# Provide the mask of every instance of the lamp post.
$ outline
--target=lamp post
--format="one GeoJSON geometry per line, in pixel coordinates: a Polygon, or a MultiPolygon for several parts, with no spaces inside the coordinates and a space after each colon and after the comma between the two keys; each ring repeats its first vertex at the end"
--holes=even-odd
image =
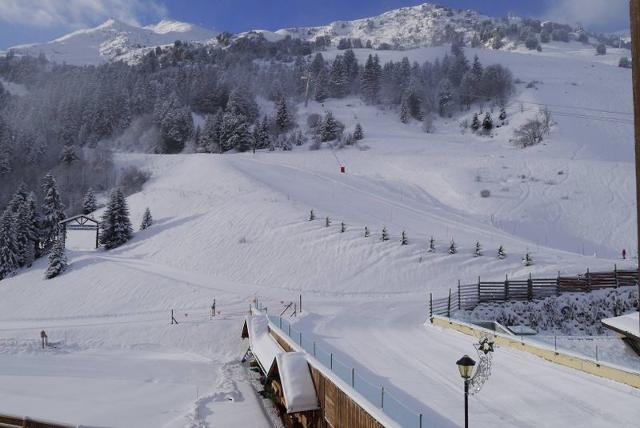
{"type": "Polygon", "coordinates": [[[456,363],[458,367],[460,374],[464,381],[464,396],[465,418],[465,428],[468,428],[468,404],[469,386],[469,382],[472,376],[473,369],[475,365],[475,361],[467,355],[465,355],[460,359],[456,363]]]}

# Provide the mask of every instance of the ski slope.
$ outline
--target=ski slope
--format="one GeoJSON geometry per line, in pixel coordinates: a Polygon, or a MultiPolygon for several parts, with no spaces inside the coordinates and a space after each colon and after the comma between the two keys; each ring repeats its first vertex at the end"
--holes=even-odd
{"type": "MultiPolygon", "coordinates": [[[[504,62],[523,82],[539,79],[538,90],[519,85],[515,100],[559,106],[554,129],[545,144],[523,151],[508,144],[513,128],[535,113],[533,105],[515,101],[508,106],[510,124],[499,129],[493,139],[461,133],[458,123],[464,116],[437,121],[434,134],[424,134],[417,123],[401,125],[395,112],[379,110],[351,99],[297,107],[301,124],[307,114],[330,109],[350,130],[360,121],[367,137],[355,148],[309,151],[306,146],[287,152],[210,155],[118,155],[120,165],[137,164],[153,174],[143,191],[127,198],[135,226],[148,206],[156,222],[123,247],[107,252],[81,248],[69,250],[70,269],[57,279],[44,281],[45,259],[0,284],[0,413],[15,413],[95,426],[268,426],[269,419],[238,362],[247,347],[239,339],[243,318],[255,296],[274,311],[303,294],[306,309],[296,326],[423,414],[429,426],[460,426],[462,387],[454,362],[464,353],[473,353],[472,338],[424,325],[428,292],[443,294],[460,280],[551,275],[632,266],[637,262],[616,260],[622,247],[634,256],[635,236],[632,127],[620,121],[586,120],[578,114],[605,117],[605,111],[631,112],[630,72],[613,66],[613,58],[567,52],[568,57],[512,52],[467,51],[479,54],[485,63],[504,62]],[[56,348],[39,350],[40,330],[45,329],[56,348]],[[535,265],[525,268],[519,261],[525,252],[531,252],[535,265]],[[483,245],[485,256],[472,257],[476,240],[483,245]],[[209,307],[215,297],[220,315],[209,318],[209,307]],[[455,256],[446,253],[452,237],[460,250],[455,256]],[[494,255],[501,244],[509,256],[500,262],[494,255]],[[436,253],[427,254],[427,240],[436,238],[436,253]],[[386,226],[392,240],[380,242],[380,231],[386,226]],[[406,231],[410,245],[400,246],[400,232],[406,231]],[[180,324],[168,324],[172,308],[180,324]],[[489,198],[479,197],[483,188],[492,191],[489,198]],[[372,231],[369,239],[363,236],[365,225],[372,231]],[[332,218],[332,226],[325,228],[325,216],[332,218]],[[312,208],[318,220],[307,221],[312,208]]],[[[637,390],[558,366],[512,350],[497,349],[492,376],[482,393],[470,400],[473,426],[635,426],[640,395],[637,390]]],[[[443,54],[442,48],[378,53],[421,60],[443,54]]]]}

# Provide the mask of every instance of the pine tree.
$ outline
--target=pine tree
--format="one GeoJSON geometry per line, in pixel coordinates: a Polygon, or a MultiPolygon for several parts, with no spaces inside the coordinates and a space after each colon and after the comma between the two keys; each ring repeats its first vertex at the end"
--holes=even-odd
{"type": "Polygon", "coordinates": [[[328,111],[325,116],[320,133],[321,141],[323,142],[335,140],[338,136],[338,124],[333,116],[332,112],[328,111]]]}
{"type": "Polygon", "coordinates": [[[102,218],[101,227],[102,231],[99,238],[102,245],[109,249],[117,247],[125,243],[130,239],[133,232],[129,216],[129,212],[124,195],[120,189],[116,189],[111,192],[110,199],[102,218]]]}
{"type": "Polygon", "coordinates": [[[290,118],[286,102],[284,98],[285,97],[281,97],[276,104],[276,113],[275,122],[277,127],[280,132],[283,132],[290,128],[291,122],[291,118],[290,118]]]}
{"type": "Polygon", "coordinates": [[[409,117],[410,117],[408,104],[406,98],[403,98],[400,108],[400,120],[403,124],[407,124],[409,121],[409,117]]]}
{"type": "Polygon", "coordinates": [[[251,146],[251,137],[249,133],[247,119],[243,116],[229,111],[224,114],[223,119],[220,138],[222,150],[227,151],[233,149],[243,152],[249,150],[251,146]]]}
{"type": "Polygon", "coordinates": [[[491,131],[494,127],[493,121],[490,113],[488,112],[487,112],[483,120],[482,124],[482,128],[485,133],[490,133],[491,131]]]}
{"type": "Polygon", "coordinates": [[[342,55],[337,55],[332,64],[332,65],[329,77],[329,87],[330,95],[335,98],[342,98],[347,95],[349,85],[347,71],[344,64],[342,55]]]}
{"type": "Polygon", "coordinates": [[[449,114],[451,110],[453,105],[454,99],[452,84],[448,78],[444,78],[440,83],[438,95],[439,114],[443,117],[449,114]]]}
{"type": "Polygon", "coordinates": [[[479,242],[476,242],[474,256],[477,257],[482,256],[482,250],[481,246],[479,242]]]}
{"type": "Polygon", "coordinates": [[[360,123],[357,123],[354,130],[353,135],[354,140],[359,141],[363,139],[364,138],[364,134],[363,129],[360,123]]]}
{"type": "Polygon", "coordinates": [[[381,240],[384,241],[388,241],[389,239],[388,233],[386,227],[383,227],[381,236],[381,240]]]}
{"type": "Polygon", "coordinates": [[[61,233],[62,229],[59,223],[66,218],[64,211],[65,207],[61,200],[60,194],[58,193],[57,186],[55,179],[51,174],[47,174],[43,179],[42,190],[44,197],[42,205],[42,222],[41,227],[42,239],[42,243],[45,253],[49,250],[55,241],[57,241],[61,233]]]}
{"type": "Polygon", "coordinates": [[[87,191],[83,199],[82,208],[82,213],[86,215],[90,214],[97,210],[97,200],[95,194],[91,188],[87,190],[87,191]]]}
{"type": "Polygon", "coordinates": [[[379,78],[380,74],[379,65],[372,55],[368,56],[361,79],[361,90],[364,101],[368,104],[373,104],[377,103],[380,89],[380,83],[379,78]]]}
{"type": "Polygon", "coordinates": [[[0,217],[0,280],[4,279],[19,267],[19,257],[15,233],[14,230],[14,221],[12,213],[7,208],[0,217]]]}
{"type": "Polygon", "coordinates": [[[65,252],[65,244],[64,239],[58,239],[54,244],[52,250],[49,255],[48,263],[48,267],[45,275],[46,279],[51,279],[61,274],[66,269],[67,265],[67,260],[65,252]]]}
{"type": "Polygon", "coordinates": [[[220,140],[222,121],[223,116],[221,110],[220,110],[214,115],[207,115],[204,126],[201,132],[199,141],[200,151],[207,153],[221,153],[220,140]]]}
{"type": "Polygon", "coordinates": [[[473,131],[476,132],[480,129],[481,125],[479,118],[477,113],[474,113],[472,121],[471,126],[470,126],[473,131]]]}
{"type": "Polygon", "coordinates": [[[147,207],[144,212],[142,220],[140,227],[140,230],[145,230],[150,227],[153,223],[153,219],[149,208],[147,207]]]}
{"type": "Polygon", "coordinates": [[[500,259],[504,259],[506,256],[506,254],[502,245],[500,245],[498,249],[498,258],[500,259]]]}
{"type": "Polygon", "coordinates": [[[325,68],[323,67],[317,76],[315,84],[315,100],[321,103],[325,101],[329,96],[329,80],[325,68]]]}
{"type": "Polygon", "coordinates": [[[21,207],[16,220],[17,226],[17,240],[20,247],[20,264],[24,266],[30,267],[33,262],[38,255],[39,249],[39,235],[38,218],[36,210],[35,194],[31,193],[21,207]]]}

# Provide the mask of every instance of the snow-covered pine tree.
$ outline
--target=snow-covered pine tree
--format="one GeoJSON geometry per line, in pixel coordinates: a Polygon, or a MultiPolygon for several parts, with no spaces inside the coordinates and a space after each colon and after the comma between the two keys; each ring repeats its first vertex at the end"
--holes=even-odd
{"type": "Polygon", "coordinates": [[[129,212],[124,195],[120,189],[114,189],[111,193],[110,198],[105,211],[102,217],[102,221],[100,226],[102,230],[99,237],[100,243],[108,249],[117,247],[125,243],[130,239],[133,232],[129,216],[129,212]]]}
{"type": "Polygon", "coordinates": [[[452,84],[448,78],[443,78],[440,83],[438,93],[438,99],[439,113],[441,117],[449,116],[453,107],[454,100],[454,96],[452,84]]]}
{"type": "Polygon", "coordinates": [[[335,140],[338,136],[338,125],[331,111],[328,111],[325,116],[324,120],[321,127],[320,133],[321,141],[323,142],[335,140]]]}
{"type": "Polygon", "coordinates": [[[388,241],[389,239],[388,233],[386,227],[383,227],[381,235],[381,240],[384,241],[388,241]]]}
{"type": "Polygon", "coordinates": [[[47,270],[45,274],[46,279],[51,279],[63,273],[67,266],[67,260],[65,252],[65,244],[64,239],[60,239],[55,242],[51,251],[49,255],[48,262],[48,266],[47,270]]]}
{"type": "Polygon", "coordinates": [[[257,132],[256,133],[256,139],[255,143],[256,145],[256,149],[264,149],[270,147],[271,143],[271,136],[269,130],[269,120],[265,114],[262,121],[259,125],[256,125],[257,132]]]}
{"type": "Polygon", "coordinates": [[[14,230],[14,219],[12,213],[6,208],[0,217],[0,280],[4,279],[19,267],[19,257],[15,233],[14,230]]]}
{"type": "Polygon", "coordinates": [[[140,227],[140,230],[145,230],[150,227],[153,223],[153,219],[149,208],[147,207],[144,212],[142,220],[140,227]]]}
{"type": "Polygon", "coordinates": [[[337,55],[332,64],[329,76],[329,90],[331,97],[338,98],[342,98],[347,95],[349,86],[347,71],[343,62],[343,55],[337,55]]]}
{"type": "Polygon", "coordinates": [[[221,140],[222,151],[227,151],[233,149],[243,152],[249,150],[251,146],[251,137],[248,129],[248,125],[246,117],[241,115],[236,114],[232,111],[228,111],[224,114],[222,124],[220,142],[221,140]]]}
{"type": "Polygon", "coordinates": [[[409,120],[409,108],[406,97],[405,99],[404,97],[403,99],[400,106],[400,120],[403,124],[407,124],[409,120]]]}
{"type": "Polygon", "coordinates": [[[487,112],[483,120],[482,125],[483,132],[488,134],[493,130],[494,126],[493,120],[491,116],[490,112],[487,112]]]}
{"type": "Polygon", "coordinates": [[[476,132],[480,129],[481,125],[479,118],[477,113],[474,113],[471,125],[470,126],[473,131],[476,132]]]}
{"type": "Polygon", "coordinates": [[[363,129],[360,123],[357,123],[355,127],[355,129],[353,133],[353,137],[355,141],[359,141],[363,139],[364,138],[364,134],[363,129]]]}
{"type": "Polygon", "coordinates": [[[222,113],[220,109],[215,115],[207,115],[204,126],[201,132],[199,142],[200,150],[206,153],[221,153],[220,139],[222,120],[222,113]]]}
{"type": "Polygon", "coordinates": [[[288,110],[286,101],[284,97],[280,97],[276,103],[275,123],[277,127],[279,132],[283,132],[290,128],[291,123],[291,119],[288,110]]]}
{"type": "Polygon", "coordinates": [[[316,101],[321,103],[325,101],[329,96],[329,79],[326,71],[324,67],[323,67],[318,74],[315,83],[315,95],[314,97],[316,101]]]}
{"type": "Polygon", "coordinates": [[[506,255],[505,251],[502,245],[500,245],[498,249],[498,259],[503,259],[507,256],[506,255]]]}
{"type": "Polygon", "coordinates": [[[37,256],[39,251],[39,236],[38,219],[36,209],[35,195],[31,193],[21,206],[16,218],[16,237],[20,250],[20,265],[30,267],[37,256]]]}
{"type": "Polygon", "coordinates": [[[90,187],[87,191],[83,198],[82,209],[82,213],[86,215],[90,214],[97,210],[97,200],[94,191],[90,187]]]}
{"type": "Polygon", "coordinates": [[[373,104],[377,103],[380,89],[379,75],[380,75],[379,65],[372,55],[369,55],[364,67],[363,73],[361,77],[361,91],[364,101],[368,104],[373,104]]]}
{"type": "Polygon", "coordinates": [[[42,185],[42,192],[44,196],[42,207],[41,232],[41,240],[44,251],[46,252],[50,249],[54,242],[58,240],[61,230],[60,222],[66,218],[64,211],[65,207],[58,192],[57,185],[54,177],[49,173],[44,177],[42,185]]]}

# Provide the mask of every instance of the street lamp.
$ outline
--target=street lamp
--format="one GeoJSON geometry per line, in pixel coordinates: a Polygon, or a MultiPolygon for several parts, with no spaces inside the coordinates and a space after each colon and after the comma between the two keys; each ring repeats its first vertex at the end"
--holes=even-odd
{"type": "Polygon", "coordinates": [[[468,428],[468,404],[469,386],[469,382],[472,376],[474,366],[476,364],[474,360],[467,355],[465,355],[456,362],[461,376],[464,380],[464,396],[465,418],[465,428],[468,428]]]}

